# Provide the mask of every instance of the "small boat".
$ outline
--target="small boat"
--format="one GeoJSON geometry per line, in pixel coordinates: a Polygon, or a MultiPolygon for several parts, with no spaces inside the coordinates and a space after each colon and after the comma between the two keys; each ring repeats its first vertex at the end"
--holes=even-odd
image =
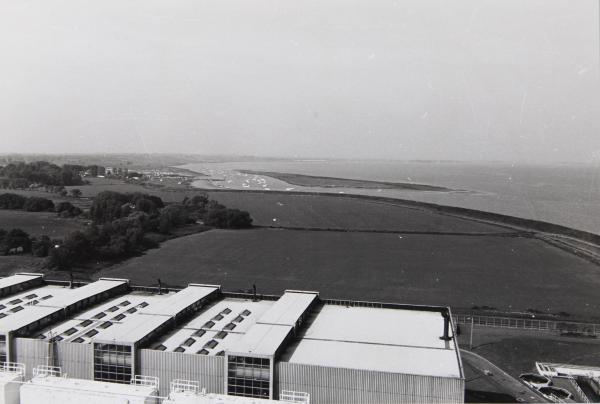
{"type": "Polygon", "coordinates": [[[518,376],[524,383],[530,387],[537,389],[543,387],[552,386],[552,381],[548,378],[542,375],[537,374],[533,373],[526,373],[518,376]]]}
{"type": "Polygon", "coordinates": [[[572,400],[573,396],[570,392],[564,389],[556,387],[550,386],[546,386],[538,389],[538,390],[543,396],[551,401],[556,402],[562,402],[565,400],[572,400]]]}

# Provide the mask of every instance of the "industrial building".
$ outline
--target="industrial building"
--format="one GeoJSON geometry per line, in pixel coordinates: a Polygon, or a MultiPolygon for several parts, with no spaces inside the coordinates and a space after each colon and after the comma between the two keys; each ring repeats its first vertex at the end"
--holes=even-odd
{"type": "MultiPolygon", "coordinates": [[[[181,290],[133,286],[123,279],[103,279],[77,287],[64,282],[50,281],[37,274],[19,274],[0,280],[0,351],[4,362],[22,364],[24,381],[35,380],[34,370],[40,367],[59,368],[63,378],[128,385],[140,380],[156,380],[156,394],[166,398],[175,383],[190,383],[196,385],[194,402],[207,402],[221,395],[273,400],[293,398],[314,403],[333,403],[464,402],[464,374],[448,308],[320,299],[318,292],[287,290],[281,297],[223,292],[218,285],[191,284],[181,290]]],[[[38,381],[38,387],[27,387],[32,391],[56,382],[38,381]]],[[[65,382],[65,388],[83,384],[65,382]]]]}

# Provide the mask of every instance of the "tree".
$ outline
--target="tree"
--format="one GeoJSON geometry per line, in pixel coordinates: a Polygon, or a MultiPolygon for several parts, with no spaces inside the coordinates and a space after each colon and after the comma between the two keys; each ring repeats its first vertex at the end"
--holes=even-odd
{"type": "Polygon", "coordinates": [[[40,257],[44,257],[48,256],[49,252],[52,247],[52,243],[49,237],[44,235],[39,238],[32,238],[32,242],[31,251],[34,256],[40,257]]]}
{"type": "Polygon", "coordinates": [[[23,209],[30,212],[34,212],[49,211],[54,210],[54,203],[50,200],[45,198],[37,197],[31,197],[26,199],[23,209]]]}
{"type": "Polygon", "coordinates": [[[176,204],[172,204],[162,209],[160,213],[159,220],[159,232],[164,234],[168,234],[173,228],[186,224],[189,220],[189,215],[185,208],[181,205],[176,204]]]}
{"type": "Polygon", "coordinates": [[[9,193],[5,193],[0,195],[0,209],[22,209],[28,199],[25,197],[20,195],[9,193]]]}
{"type": "Polygon", "coordinates": [[[248,212],[235,209],[228,209],[219,204],[214,204],[207,212],[204,219],[204,223],[209,226],[220,228],[229,228],[231,229],[248,228],[252,226],[252,219],[248,212]]]}
{"type": "Polygon", "coordinates": [[[10,250],[15,249],[21,248],[24,253],[30,252],[31,248],[31,241],[28,233],[27,233],[21,229],[15,228],[17,229],[13,229],[6,234],[3,239],[3,252],[6,256],[10,250]]]}
{"type": "Polygon", "coordinates": [[[74,188],[70,190],[71,196],[74,198],[80,198],[82,194],[81,190],[76,188],[74,188]]]}
{"type": "Polygon", "coordinates": [[[129,202],[127,195],[111,191],[102,191],[94,199],[90,211],[90,216],[94,222],[94,223],[99,224],[110,222],[123,216],[124,213],[122,208],[124,204],[129,202]]]}
{"type": "Polygon", "coordinates": [[[80,215],[83,211],[69,202],[65,201],[64,201],[57,204],[55,209],[59,216],[65,218],[74,217],[80,215]]]}

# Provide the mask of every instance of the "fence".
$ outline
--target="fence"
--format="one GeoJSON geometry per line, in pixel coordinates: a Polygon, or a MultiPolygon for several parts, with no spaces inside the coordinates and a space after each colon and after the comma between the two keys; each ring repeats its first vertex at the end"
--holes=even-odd
{"type": "Polygon", "coordinates": [[[453,315],[454,325],[462,324],[483,327],[489,327],[519,329],[532,330],[565,334],[571,333],[579,335],[594,336],[600,336],[600,324],[563,321],[541,320],[536,319],[518,318],[494,316],[466,315],[453,315]]]}

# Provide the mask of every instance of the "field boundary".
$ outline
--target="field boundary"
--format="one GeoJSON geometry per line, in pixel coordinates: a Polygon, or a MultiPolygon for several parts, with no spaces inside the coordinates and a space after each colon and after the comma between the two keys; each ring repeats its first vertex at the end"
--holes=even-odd
{"type": "Polygon", "coordinates": [[[548,320],[529,318],[523,318],[500,316],[486,316],[478,315],[454,314],[453,319],[455,324],[470,325],[477,327],[520,329],[563,334],[571,334],[581,336],[585,336],[596,337],[600,336],[600,324],[570,321],[548,320]]]}
{"type": "Polygon", "coordinates": [[[400,234],[426,235],[455,236],[482,236],[505,237],[528,237],[533,238],[536,234],[535,232],[523,231],[497,232],[443,232],[435,231],[395,230],[358,229],[334,228],[307,227],[295,226],[275,226],[253,225],[253,228],[258,229],[290,230],[293,231],[317,231],[334,232],[357,233],[400,234]]]}
{"type": "Polygon", "coordinates": [[[193,188],[206,193],[234,193],[239,192],[265,194],[278,194],[308,196],[325,196],[343,198],[352,198],[374,202],[386,203],[402,207],[420,210],[425,210],[468,220],[480,221],[500,227],[509,228],[513,230],[520,229],[537,232],[557,234],[585,241],[600,246],[600,235],[594,233],[540,220],[528,219],[515,216],[448,205],[397,198],[355,194],[338,194],[329,192],[295,191],[259,190],[215,189],[193,188]]]}

